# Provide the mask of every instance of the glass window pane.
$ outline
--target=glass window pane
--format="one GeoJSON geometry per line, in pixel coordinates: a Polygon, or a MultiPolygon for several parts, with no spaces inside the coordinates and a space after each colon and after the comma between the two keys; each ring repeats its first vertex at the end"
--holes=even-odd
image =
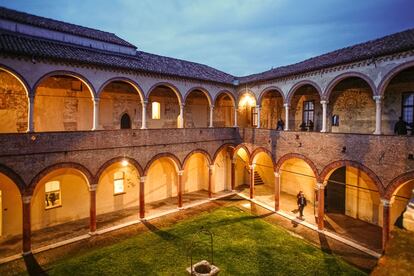
{"type": "Polygon", "coordinates": [[[414,105],[414,93],[409,93],[411,94],[405,94],[403,97],[403,105],[408,106],[406,105],[410,106],[414,105]]]}
{"type": "Polygon", "coordinates": [[[124,180],[122,179],[118,179],[120,180],[115,180],[114,183],[114,193],[116,194],[123,193],[124,191],[124,180]]]}

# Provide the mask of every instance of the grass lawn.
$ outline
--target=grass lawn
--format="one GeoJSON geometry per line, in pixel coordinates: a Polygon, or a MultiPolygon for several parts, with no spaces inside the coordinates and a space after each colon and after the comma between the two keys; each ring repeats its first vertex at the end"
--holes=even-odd
{"type": "MultiPolygon", "coordinates": [[[[157,229],[148,222],[148,226],[152,231],[137,235],[113,245],[97,249],[61,260],[48,266],[46,270],[49,275],[186,275],[185,270],[190,264],[187,252],[194,233],[204,226],[214,234],[214,262],[221,270],[220,275],[350,275],[365,275],[361,271],[346,263],[339,258],[324,252],[300,238],[294,236],[284,229],[270,224],[256,216],[251,215],[235,207],[223,207],[179,222],[169,228],[157,229]]],[[[204,259],[209,260],[209,251],[203,248],[209,246],[208,235],[201,235],[200,241],[194,251],[194,262],[204,259]]]]}

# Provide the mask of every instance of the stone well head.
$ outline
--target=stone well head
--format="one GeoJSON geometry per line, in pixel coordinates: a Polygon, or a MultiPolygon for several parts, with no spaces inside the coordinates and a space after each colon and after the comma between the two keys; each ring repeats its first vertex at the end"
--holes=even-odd
{"type": "Polygon", "coordinates": [[[187,271],[190,275],[203,276],[218,275],[219,271],[220,271],[219,268],[214,265],[210,264],[208,261],[204,260],[201,261],[195,264],[191,267],[191,266],[187,268],[187,271]]]}

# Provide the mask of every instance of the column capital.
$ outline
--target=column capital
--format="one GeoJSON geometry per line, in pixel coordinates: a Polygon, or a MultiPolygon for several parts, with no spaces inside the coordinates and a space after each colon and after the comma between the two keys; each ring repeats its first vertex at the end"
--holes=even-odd
{"type": "Polygon", "coordinates": [[[380,103],[381,102],[383,97],[379,95],[375,95],[374,97],[373,95],[373,98],[376,103],[380,103]]]}
{"type": "Polygon", "coordinates": [[[180,108],[184,108],[185,107],[185,103],[181,103],[180,106],[180,108]]]}
{"type": "Polygon", "coordinates": [[[34,95],[29,95],[29,101],[32,105],[34,103],[35,97],[34,95]]]}
{"type": "Polygon", "coordinates": [[[211,108],[209,109],[214,109],[216,107],[213,105],[208,106],[211,108]]]}
{"type": "Polygon", "coordinates": [[[329,101],[327,100],[322,100],[321,99],[320,104],[324,105],[329,103],[329,101]]]}
{"type": "Polygon", "coordinates": [[[386,199],[380,199],[381,203],[383,206],[384,207],[389,208],[391,207],[391,203],[390,200],[386,199]]]}
{"type": "Polygon", "coordinates": [[[290,106],[290,104],[289,103],[285,103],[282,105],[286,108],[289,108],[290,106]]]}
{"type": "Polygon", "coordinates": [[[143,183],[146,181],[146,176],[141,176],[140,178],[140,182],[143,183]]]}
{"type": "Polygon", "coordinates": [[[22,202],[25,204],[29,204],[31,201],[32,196],[22,196],[22,202]]]}
{"type": "Polygon", "coordinates": [[[177,172],[179,176],[182,176],[184,172],[184,170],[180,170],[177,172]]]}
{"type": "Polygon", "coordinates": [[[280,173],[278,172],[274,172],[275,177],[278,178],[280,177],[280,173]]]}
{"type": "Polygon", "coordinates": [[[232,158],[232,164],[236,164],[236,158],[232,158]]]}
{"type": "Polygon", "coordinates": [[[317,189],[320,190],[324,190],[325,189],[325,185],[323,183],[319,182],[317,182],[316,185],[317,189]]]}
{"type": "Polygon", "coordinates": [[[261,105],[256,105],[256,109],[261,109],[261,105]]]}
{"type": "Polygon", "coordinates": [[[145,107],[146,107],[149,102],[147,101],[149,100],[146,100],[142,101],[142,106],[145,107]]]}
{"type": "Polygon", "coordinates": [[[98,184],[90,184],[89,188],[88,186],[89,190],[90,191],[96,191],[97,189],[98,184]]]}
{"type": "Polygon", "coordinates": [[[99,97],[94,97],[93,99],[94,103],[99,103],[100,99],[99,97]]]}
{"type": "Polygon", "coordinates": [[[214,167],[214,165],[209,165],[208,167],[210,171],[213,171],[214,167]]]}
{"type": "Polygon", "coordinates": [[[255,164],[251,164],[253,165],[249,165],[249,168],[252,170],[254,170],[255,166],[255,164]]]}

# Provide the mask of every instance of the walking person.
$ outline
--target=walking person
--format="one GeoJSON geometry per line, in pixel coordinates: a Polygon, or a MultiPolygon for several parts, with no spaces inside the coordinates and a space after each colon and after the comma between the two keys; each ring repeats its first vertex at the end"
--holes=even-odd
{"type": "Polygon", "coordinates": [[[300,218],[303,219],[303,213],[304,209],[307,204],[307,201],[305,197],[303,192],[301,191],[299,194],[297,202],[299,211],[300,213],[300,218]]]}
{"type": "Polygon", "coordinates": [[[277,127],[276,130],[278,130],[283,131],[284,129],[284,125],[285,125],[283,120],[280,118],[279,119],[277,123],[277,127]]]}

